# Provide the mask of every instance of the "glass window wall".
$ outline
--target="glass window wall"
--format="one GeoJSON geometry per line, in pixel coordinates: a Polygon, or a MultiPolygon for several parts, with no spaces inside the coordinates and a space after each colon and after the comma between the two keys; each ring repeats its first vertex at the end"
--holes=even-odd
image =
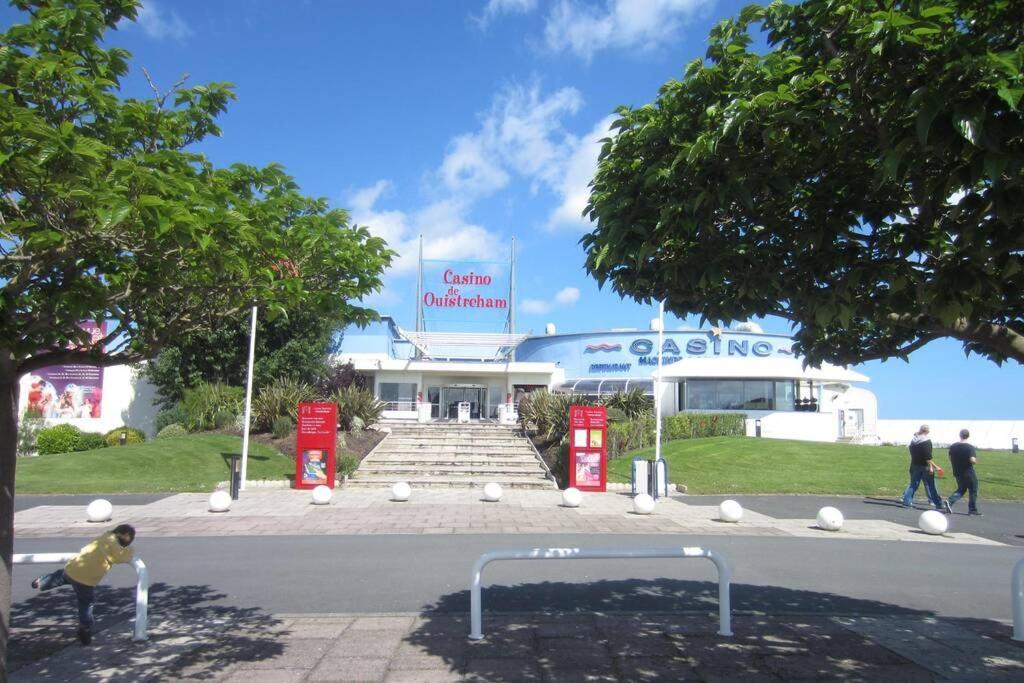
{"type": "Polygon", "coordinates": [[[797,385],[793,380],[762,380],[688,379],[679,383],[679,404],[687,410],[740,410],[753,411],[775,410],[782,411],[817,410],[817,401],[811,406],[810,401],[801,402],[797,397],[797,385]]]}

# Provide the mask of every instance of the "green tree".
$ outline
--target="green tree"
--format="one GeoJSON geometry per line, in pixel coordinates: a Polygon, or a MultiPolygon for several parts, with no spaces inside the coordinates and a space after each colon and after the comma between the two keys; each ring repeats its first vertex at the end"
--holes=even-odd
{"type": "MultiPolygon", "coordinates": [[[[165,345],[157,357],[146,365],[146,377],[156,386],[160,403],[168,408],[181,399],[185,389],[201,381],[239,386],[246,384],[250,325],[249,311],[231,318],[222,320],[218,327],[208,332],[186,335],[165,345]]],[[[294,378],[313,384],[321,384],[331,372],[330,355],[338,350],[338,330],[346,322],[336,318],[310,314],[301,308],[271,319],[258,315],[254,369],[254,388],[259,389],[282,377],[294,378]]]]}
{"type": "Polygon", "coordinates": [[[0,616],[0,658],[5,661],[9,616],[18,383],[23,374],[48,365],[72,362],[104,366],[147,359],[176,338],[217,328],[223,319],[242,315],[254,300],[272,314],[288,308],[365,324],[377,314],[352,303],[380,287],[382,272],[393,253],[365,229],[349,225],[347,213],[300,194],[294,181],[277,164],[262,168],[241,164],[216,169],[194,146],[219,131],[215,120],[234,96],[228,83],[174,88],[147,101],[119,97],[120,79],[127,73],[129,54],[120,48],[100,46],[108,29],[137,16],[135,0],[15,0],[28,19],[0,35],[0,528],[0,616]],[[107,320],[107,336],[95,343],[79,327],[82,320],[107,320]]]}
{"type": "Polygon", "coordinates": [[[814,363],[824,360],[843,363],[905,355],[938,337],[952,337],[994,361],[1024,361],[1024,125],[1021,108],[1024,91],[1024,4],[1009,0],[810,0],[750,7],[711,30],[707,58],[689,63],[682,79],[665,83],[654,102],[635,109],[620,107],[615,136],[604,143],[587,210],[596,227],[583,238],[589,273],[622,295],[646,302],[661,299],[676,314],[698,313],[714,323],[774,314],[792,322],[797,349],[814,363]],[[768,49],[754,49],[752,35],[760,27],[768,49]]]}

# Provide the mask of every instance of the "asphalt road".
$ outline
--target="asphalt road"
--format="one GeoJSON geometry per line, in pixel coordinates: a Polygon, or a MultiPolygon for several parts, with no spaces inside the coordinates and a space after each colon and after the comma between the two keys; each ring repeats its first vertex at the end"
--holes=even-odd
{"type": "MultiPolygon", "coordinates": [[[[272,613],[387,612],[466,612],[472,563],[484,552],[504,548],[555,547],[613,548],[685,545],[699,545],[720,551],[733,566],[733,609],[750,612],[847,614],[924,613],[948,617],[972,617],[1010,621],[1010,569],[1023,556],[1020,548],[910,542],[882,542],[766,537],[690,537],[623,535],[582,535],[422,536],[418,535],[312,536],[299,537],[138,538],[137,553],[151,569],[153,610],[172,603],[261,610],[272,613]]],[[[487,611],[714,610],[716,591],[714,565],[695,560],[590,560],[507,562],[492,564],[484,573],[484,604],[487,611]]],[[[85,539],[16,539],[16,552],[77,551],[85,539]]],[[[45,569],[20,565],[14,571],[13,610],[32,605],[31,578],[45,569]]],[[[127,596],[135,575],[129,568],[116,567],[105,581],[110,598],[127,596]]]]}
{"type": "Polygon", "coordinates": [[[161,494],[65,494],[43,495],[15,495],[15,508],[16,512],[39,506],[64,505],[81,505],[84,509],[91,501],[101,498],[109,500],[114,506],[129,505],[145,505],[176,494],[170,493],[161,494]]]}

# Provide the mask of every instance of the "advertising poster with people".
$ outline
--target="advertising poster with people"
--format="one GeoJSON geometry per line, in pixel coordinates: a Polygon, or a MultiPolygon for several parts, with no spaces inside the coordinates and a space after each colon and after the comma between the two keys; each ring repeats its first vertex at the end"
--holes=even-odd
{"type": "Polygon", "coordinates": [[[325,485],[334,489],[335,481],[337,433],[337,404],[324,402],[300,402],[297,409],[295,487],[301,489],[312,489],[319,485],[325,485]]]}
{"type": "Polygon", "coordinates": [[[607,419],[606,408],[602,406],[571,406],[569,418],[571,434],[570,445],[570,460],[572,464],[569,473],[570,486],[586,491],[605,491],[607,483],[607,419]]]}
{"type": "MultiPolygon", "coordinates": [[[[37,411],[44,418],[100,418],[102,414],[103,367],[78,364],[48,366],[38,370],[30,376],[27,406],[29,410],[37,411]]],[[[106,337],[106,322],[87,321],[80,324],[91,335],[91,343],[95,343],[106,337]]]]}

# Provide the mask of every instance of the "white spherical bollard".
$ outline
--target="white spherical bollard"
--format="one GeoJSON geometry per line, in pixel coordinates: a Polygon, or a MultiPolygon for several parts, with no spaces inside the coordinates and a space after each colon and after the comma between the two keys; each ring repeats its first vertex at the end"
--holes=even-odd
{"type": "Polygon", "coordinates": [[[948,519],[940,512],[936,510],[930,510],[922,513],[919,518],[918,526],[924,533],[932,535],[942,535],[948,530],[948,519]]]}
{"type": "Polygon", "coordinates": [[[329,503],[332,497],[333,492],[327,485],[317,485],[312,492],[312,503],[316,505],[325,505],[329,503]]]}
{"type": "Polygon", "coordinates": [[[109,521],[112,517],[113,507],[111,503],[105,499],[95,499],[86,508],[87,521],[96,523],[109,521]]]}
{"type": "Polygon", "coordinates": [[[500,500],[503,492],[501,485],[495,482],[491,482],[484,486],[483,493],[484,500],[488,502],[496,502],[500,500]]]}
{"type": "Polygon", "coordinates": [[[725,522],[734,523],[739,522],[742,517],[744,512],[742,506],[736,501],[730,499],[722,502],[719,506],[719,519],[725,522]]]}
{"type": "Polygon", "coordinates": [[[818,511],[816,519],[818,527],[824,530],[831,531],[837,531],[841,529],[844,522],[844,518],[841,512],[837,508],[829,506],[825,506],[818,511]]]}
{"type": "Polygon", "coordinates": [[[648,494],[639,494],[633,498],[633,507],[634,513],[642,515],[648,515],[654,512],[655,506],[655,500],[648,494]]]}
{"type": "Polygon", "coordinates": [[[224,512],[228,511],[232,503],[231,495],[227,491],[219,490],[212,493],[209,498],[208,502],[209,512],[224,512]]]}
{"type": "Polygon", "coordinates": [[[405,482],[397,482],[392,488],[392,501],[403,502],[408,501],[411,495],[411,486],[405,482]]]}
{"type": "Polygon", "coordinates": [[[565,489],[562,493],[562,504],[564,507],[575,508],[580,506],[582,499],[582,494],[580,490],[573,487],[565,489]]]}

